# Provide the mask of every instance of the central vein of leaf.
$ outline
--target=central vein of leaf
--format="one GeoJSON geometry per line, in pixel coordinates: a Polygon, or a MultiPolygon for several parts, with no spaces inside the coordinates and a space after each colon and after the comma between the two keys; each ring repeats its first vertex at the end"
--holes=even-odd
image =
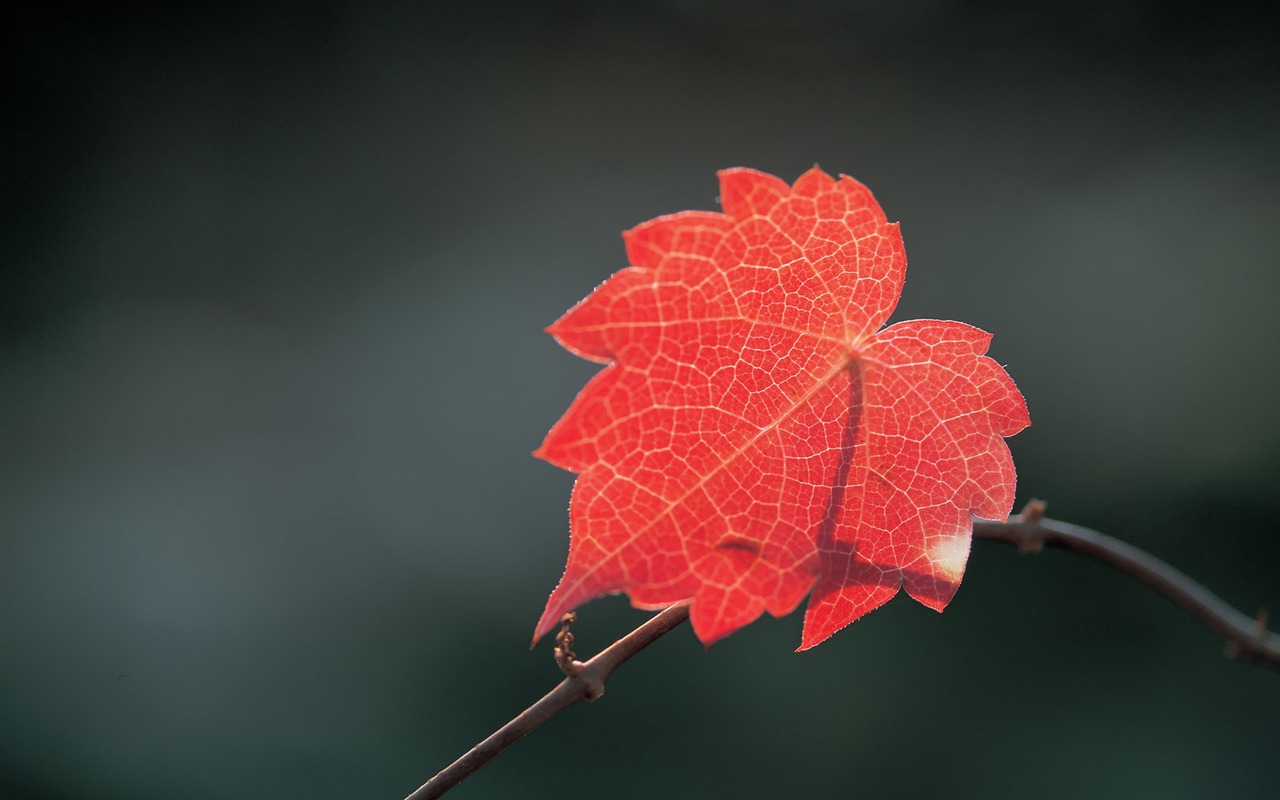
{"type": "MultiPolygon", "coordinates": [[[[855,348],[851,352],[834,363],[829,370],[814,382],[769,424],[761,428],[704,474],[682,494],[667,505],[665,510],[635,530],[625,543],[629,545],[666,518],[711,479],[747,452],[763,437],[768,436],[811,400],[815,394],[844,371],[854,368],[861,368],[861,357],[855,348]]],[[[585,580],[603,566],[598,562],[585,572],[579,580],[585,580]]]]}

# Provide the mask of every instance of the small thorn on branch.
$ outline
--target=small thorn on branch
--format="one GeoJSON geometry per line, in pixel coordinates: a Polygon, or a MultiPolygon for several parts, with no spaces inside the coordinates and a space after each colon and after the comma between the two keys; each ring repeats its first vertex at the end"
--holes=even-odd
{"type": "Polygon", "coordinates": [[[1047,509],[1047,504],[1043,501],[1033,498],[1031,498],[1018,516],[1018,521],[1035,524],[1042,520],[1047,509]]]}
{"type": "Polygon", "coordinates": [[[555,639],[554,657],[562,672],[569,678],[577,677],[583,666],[577,659],[573,650],[574,636],[571,630],[571,625],[576,622],[576,612],[569,612],[562,617],[560,629],[555,639]]]}
{"type": "Polygon", "coordinates": [[[1043,501],[1034,498],[1029,500],[1014,521],[1023,533],[1017,540],[1017,548],[1020,554],[1029,554],[1041,552],[1045,545],[1045,534],[1039,527],[1048,505],[1043,501]]]}

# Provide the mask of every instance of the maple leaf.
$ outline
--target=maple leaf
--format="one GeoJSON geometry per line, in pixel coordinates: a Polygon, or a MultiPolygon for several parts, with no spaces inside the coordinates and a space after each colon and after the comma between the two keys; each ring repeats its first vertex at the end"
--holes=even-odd
{"type": "Polygon", "coordinates": [[[1004,439],[1030,424],[1024,400],[1003,368],[985,355],[991,335],[963,323],[931,320],[902,322],[882,329],[901,295],[907,259],[897,223],[889,223],[868,189],[848,176],[833,179],[815,166],[791,186],[771,175],[740,167],[719,172],[723,213],[690,211],[659,217],[623,234],[631,266],[618,272],[547,329],[568,351],[607,365],[586,385],[534,455],[579,474],[570,505],[571,539],[566,569],[537,626],[535,640],[553,628],[563,613],[605,593],[626,592],[635,606],[652,610],[690,598],[694,632],[707,645],[761,616],[789,614],[810,593],[800,650],[811,647],[895,595],[900,587],[926,606],[942,611],[961,582],[970,547],[973,516],[1005,520],[1012,507],[1016,471],[1004,439]]]}

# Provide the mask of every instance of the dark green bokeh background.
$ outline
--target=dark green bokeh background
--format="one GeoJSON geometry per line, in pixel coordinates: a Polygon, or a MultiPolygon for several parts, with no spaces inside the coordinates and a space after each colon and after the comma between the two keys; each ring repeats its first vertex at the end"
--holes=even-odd
{"type": "MultiPolygon", "coordinates": [[[[528,456],[594,367],[563,352],[540,329],[625,262],[618,231],[664,212],[716,208],[715,169],[746,164],[792,179],[814,162],[866,181],[904,231],[912,266],[897,318],[956,317],[995,332],[994,350],[1028,397],[1034,426],[1012,440],[1023,499],[1045,497],[1055,516],[1104,529],[1171,560],[1245,610],[1280,609],[1280,371],[1280,76],[1273,13],[1258,7],[1103,0],[1079,4],[662,0],[646,3],[271,3],[192,10],[48,3],[3,14],[3,520],[0,716],[4,798],[399,798],[557,681],[548,643],[528,651],[530,630],[564,563],[571,477],[528,456]]],[[[1280,675],[1226,660],[1210,633],[1136,583],[1064,552],[1029,557],[980,541],[961,591],[943,616],[900,598],[809,653],[795,655],[801,616],[762,620],[706,652],[683,628],[619,672],[605,700],[563,716],[464,784],[457,797],[1263,797],[1280,785],[1280,675]]],[[[614,597],[581,608],[578,651],[591,653],[645,618],[614,597]]]]}

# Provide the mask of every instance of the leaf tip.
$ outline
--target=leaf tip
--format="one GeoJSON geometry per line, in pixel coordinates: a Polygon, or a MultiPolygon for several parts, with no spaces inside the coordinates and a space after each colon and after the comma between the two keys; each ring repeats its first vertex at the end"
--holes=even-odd
{"type": "Polygon", "coordinates": [[[815,162],[814,166],[798,177],[791,187],[791,192],[794,196],[810,198],[816,197],[821,193],[830,191],[835,185],[835,180],[818,166],[815,162]]]}
{"type": "Polygon", "coordinates": [[[733,218],[744,219],[757,214],[764,215],[792,191],[792,187],[780,178],[758,170],[742,167],[736,167],[717,171],[720,184],[720,198],[723,211],[733,218]]]}
{"type": "Polygon", "coordinates": [[[550,602],[535,627],[535,629],[530,646],[530,650],[534,649],[540,640],[554,627],[558,620],[560,615],[557,613],[552,613],[553,609],[550,602]]]}
{"type": "Polygon", "coordinates": [[[797,653],[805,652],[812,649],[825,641],[833,635],[835,631],[819,634],[807,629],[808,625],[802,633],[801,644],[793,651],[797,653]]]}

